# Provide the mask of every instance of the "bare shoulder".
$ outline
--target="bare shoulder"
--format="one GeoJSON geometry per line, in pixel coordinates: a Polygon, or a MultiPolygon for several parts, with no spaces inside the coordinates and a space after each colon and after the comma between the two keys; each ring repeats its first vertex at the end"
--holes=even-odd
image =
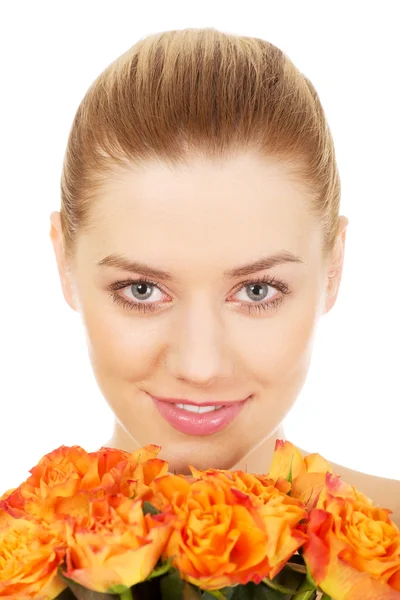
{"type": "MultiPolygon", "coordinates": [[[[383,508],[389,508],[392,512],[391,519],[400,528],[400,480],[391,479],[368,474],[354,470],[332,462],[326,457],[332,468],[335,474],[340,476],[345,482],[355,486],[359,491],[368,497],[376,504],[383,508]]],[[[299,449],[303,456],[306,456],[309,452],[299,449]]]]}

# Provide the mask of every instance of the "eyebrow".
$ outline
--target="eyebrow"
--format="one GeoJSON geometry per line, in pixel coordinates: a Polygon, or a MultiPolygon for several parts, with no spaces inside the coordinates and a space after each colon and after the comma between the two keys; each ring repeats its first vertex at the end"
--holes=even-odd
{"type": "MultiPolygon", "coordinates": [[[[224,272],[223,279],[232,279],[249,275],[262,270],[267,270],[280,264],[289,263],[303,263],[304,261],[299,257],[287,251],[281,251],[270,256],[264,257],[250,263],[230,269],[224,272]]],[[[170,273],[161,269],[149,266],[141,262],[133,261],[121,255],[115,254],[111,254],[97,263],[97,266],[102,267],[104,266],[116,268],[121,270],[133,272],[141,275],[176,283],[177,279],[170,273]]]]}

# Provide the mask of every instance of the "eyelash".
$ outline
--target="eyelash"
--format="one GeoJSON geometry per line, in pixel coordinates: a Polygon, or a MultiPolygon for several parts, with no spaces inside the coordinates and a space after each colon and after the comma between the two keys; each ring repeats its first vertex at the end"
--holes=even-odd
{"type": "MultiPolygon", "coordinates": [[[[263,276],[243,282],[241,287],[237,291],[252,284],[265,284],[280,291],[282,295],[269,302],[245,302],[238,302],[239,305],[251,314],[255,313],[259,314],[263,311],[273,309],[277,309],[284,300],[284,296],[290,295],[290,291],[286,283],[273,277],[266,276],[263,276]]],[[[133,302],[124,298],[118,291],[131,285],[142,284],[142,283],[150,285],[162,291],[156,283],[144,277],[135,280],[130,278],[126,280],[113,283],[107,289],[112,292],[110,295],[115,303],[122,306],[125,310],[135,310],[141,313],[154,312],[159,310],[158,304],[154,303],[149,303],[133,302]]]]}

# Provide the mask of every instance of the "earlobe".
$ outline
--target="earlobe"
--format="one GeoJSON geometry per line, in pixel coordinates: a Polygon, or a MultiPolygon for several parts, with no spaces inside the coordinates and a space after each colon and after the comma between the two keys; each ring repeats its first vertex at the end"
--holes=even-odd
{"type": "Polygon", "coordinates": [[[67,267],[67,263],[63,246],[60,213],[58,212],[52,212],[50,216],[51,227],[50,230],[50,236],[56,259],[57,267],[64,297],[69,306],[75,311],[77,310],[72,285],[71,278],[67,267]]]}

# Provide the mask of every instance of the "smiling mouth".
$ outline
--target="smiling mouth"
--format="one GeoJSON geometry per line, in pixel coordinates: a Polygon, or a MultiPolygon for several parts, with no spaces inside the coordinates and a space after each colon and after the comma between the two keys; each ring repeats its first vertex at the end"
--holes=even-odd
{"type": "Polygon", "coordinates": [[[252,396],[247,397],[244,400],[226,403],[217,402],[202,404],[180,399],[163,399],[149,395],[158,411],[165,420],[176,430],[189,435],[201,436],[210,435],[224,429],[238,416],[252,396]]]}
{"type": "Polygon", "coordinates": [[[161,397],[148,394],[153,398],[161,402],[166,402],[178,405],[193,406],[200,407],[223,406],[227,406],[239,404],[246,401],[251,396],[248,396],[243,399],[231,401],[231,400],[226,401],[224,400],[215,400],[213,399],[206,402],[199,402],[193,401],[189,399],[181,399],[166,397],[161,397]]]}

